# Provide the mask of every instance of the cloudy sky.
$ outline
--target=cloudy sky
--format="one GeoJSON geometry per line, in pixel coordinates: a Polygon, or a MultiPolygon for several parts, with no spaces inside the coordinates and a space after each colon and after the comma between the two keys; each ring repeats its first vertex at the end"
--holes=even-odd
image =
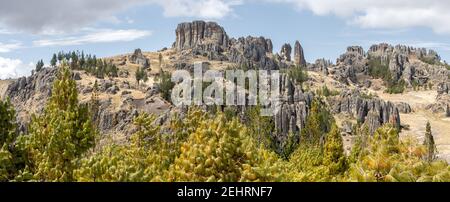
{"type": "Polygon", "coordinates": [[[54,52],[76,50],[82,50],[102,57],[131,52],[137,47],[147,51],[154,51],[171,45],[175,39],[174,30],[179,22],[197,20],[209,20],[219,22],[231,37],[248,36],[264,36],[272,39],[277,52],[283,43],[293,43],[299,39],[305,50],[306,58],[310,62],[323,57],[334,61],[349,45],[361,45],[366,49],[372,44],[384,42],[424,47],[437,50],[443,59],[450,61],[450,1],[446,0],[309,0],[126,0],[41,0],[37,1],[21,0],[0,0],[0,79],[28,75],[37,60],[43,59],[47,64],[54,52]]]}

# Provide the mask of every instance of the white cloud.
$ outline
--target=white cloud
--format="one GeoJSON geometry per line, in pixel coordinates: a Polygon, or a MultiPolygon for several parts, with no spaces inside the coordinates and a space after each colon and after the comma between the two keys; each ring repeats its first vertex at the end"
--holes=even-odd
{"type": "Polygon", "coordinates": [[[5,35],[9,35],[14,34],[16,33],[3,28],[0,28],[0,34],[5,35]]]}
{"type": "Polygon", "coordinates": [[[36,1],[21,0],[0,0],[0,24],[4,28],[9,30],[22,31],[38,34],[48,29],[69,32],[75,31],[79,28],[92,24],[102,20],[108,21],[117,13],[146,0],[130,0],[126,1],[120,0],[43,0],[36,1]]]}
{"type": "Polygon", "coordinates": [[[34,67],[33,63],[28,64],[24,64],[21,60],[0,57],[0,79],[18,78],[18,77],[30,75],[31,71],[34,67]]]}
{"type": "MultiPolygon", "coordinates": [[[[212,19],[219,19],[233,14],[234,8],[247,2],[261,3],[261,1],[253,0],[126,0],[41,0],[37,1],[21,0],[0,0],[0,29],[9,32],[16,30],[37,33],[60,32],[72,32],[82,27],[89,26],[101,21],[112,23],[127,22],[118,19],[116,15],[121,12],[135,6],[155,5],[162,7],[165,17],[194,17],[212,19]]],[[[429,27],[437,33],[450,34],[450,1],[445,0],[343,0],[262,0],[266,2],[290,4],[301,10],[309,10],[318,15],[335,15],[344,19],[349,23],[365,28],[388,29],[401,29],[413,27],[429,27]]]]}
{"type": "Polygon", "coordinates": [[[216,19],[222,18],[229,15],[233,12],[233,6],[235,6],[243,4],[243,0],[155,0],[151,2],[163,7],[164,11],[164,15],[168,17],[181,17],[179,16],[188,17],[196,17],[216,19]]]}
{"type": "Polygon", "coordinates": [[[22,44],[19,42],[12,43],[6,44],[0,42],[0,53],[5,53],[10,52],[14,50],[22,48],[22,44]]]}
{"type": "Polygon", "coordinates": [[[131,7],[146,5],[156,5],[162,7],[164,11],[164,15],[168,17],[196,17],[216,19],[224,17],[233,12],[233,6],[242,4],[244,0],[129,0],[125,1],[121,0],[43,0],[36,1],[22,0],[0,0],[0,29],[5,29],[9,32],[13,30],[16,31],[23,31],[36,34],[40,34],[48,32],[47,30],[51,30],[51,32],[60,32],[71,33],[76,32],[79,28],[93,25],[100,21],[111,23],[117,23],[120,21],[116,15],[121,12],[131,7]]]}
{"type": "Polygon", "coordinates": [[[425,1],[421,0],[338,0],[267,0],[265,1],[280,3],[287,3],[295,5],[299,10],[309,10],[318,15],[334,15],[346,19],[349,24],[353,24],[365,28],[388,29],[401,29],[415,27],[426,27],[431,28],[434,32],[442,34],[450,34],[450,13],[447,11],[450,10],[450,1],[446,0],[429,0],[425,1]]]}
{"type": "Polygon", "coordinates": [[[149,36],[153,33],[150,31],[132,29],[126,30],[111,30],[97,30],[91,31],[85,35],[77,36],[73,36],[61,38],[51,39],[46,39],[33,41],[33,45],[37,47],[58,46],[67,46],[87,44],[96,43],[119,42],[126,42],[131,41],[145,37],[149,36]]]}

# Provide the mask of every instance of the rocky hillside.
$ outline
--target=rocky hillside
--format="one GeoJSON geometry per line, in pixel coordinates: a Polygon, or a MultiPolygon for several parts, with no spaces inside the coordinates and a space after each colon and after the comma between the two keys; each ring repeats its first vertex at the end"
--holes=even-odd
{"type": "MultiPolygon", "coordinates": [[[[352,46],[334,62],[322,58],[310,64],[305,60],[304,51],[298,40],[293,47],[289,44],[284,44],[279,52],[274,52],[271,39],[253,36],[234,38],[228,36],[224,28],[213,22],[195,21],[179,24],[175,31],[175,41],[171,48],[164,48],[156,52],[142,52],[139,48],[132,53],[104,59],[118,66],[118,77],[98,78],[82,70],[73,70],[73,77],[77,82],[80,95],[80,102],[87,103],[91,101],[94,83],[98,83],[100,109],[95,116],[98,128],[103,136],[124,142],[134,130],[132,122],[134,117],[143,112],[158,115],[161,123],[170,118],[174,111],[183,111],[172,106],[170,102],[163,99],[160,93],[160,86],[155,81],[162,70],[168,72],[180,69],[192,70],[194,62],[206,62],[211,69],[223,70],[229,68],[276,70],[288,71],[296,66],[305,67],[308,71],[308,80],[301,85],[292,81],[284,74],[281,79],[282,89],[281,110],[273,117],[275,130],[273,135],[281,145],[291,133],[299,133],[304,127],[309,114],[312,101],[325,86],[335,93],[326,96],[325,103],[344,131],[346,149],[350,150],[354,125],[367,123],[371,132],[383,124],[391,123],[408,135],[410,130],[420,138],[425,124],[415,125],[403,122],[403,117],[411,118],[425,111],[434,113],[431,118],[440,123],[433,128],[440,154],[445,158],[450,157],[450,132],[444,128],[450,115],[450,85],[448,65],[442,63],[438,54],[430,50],[399,45],[395,46],[384,44],[373,45],[367,52],[358,46],[352,46]],[[435,97],[422,97],[415,101],[406,99],[417,92],[437,92],[435,97]],[[136,82],[135,73],[141,68],[146,69],[148,80],[140,83],[136,82]],[[388,93],[390,89],[401,89],[405,98],[400,100],[394,98],[388,93]],[[425,104],[415,104],[432,99],[425,104]]],[[[32,113],[40,113],[51,93],[51,85],[56,73],[54,68],[47,67],[31,76],[17,79],[13,81],[0,81],[0,91],[2,98],[9,97],[16,108],[21,126],[20,130],[25,132],[32,113]]]]}

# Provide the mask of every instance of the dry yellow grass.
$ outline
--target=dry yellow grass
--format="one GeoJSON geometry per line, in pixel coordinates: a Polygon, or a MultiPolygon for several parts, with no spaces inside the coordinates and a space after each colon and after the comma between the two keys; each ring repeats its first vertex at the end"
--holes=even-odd
{"type": "Polygon", "coordinates": [[[8,86],[13,80],[0,80],[0,99],[3,99],[8,86]]]}
{"type": "Polygon", "coordinates": [[[408,125],[410,129],[402,131],[401,135],[403,138],[408,137],[412,137],[417,138],[421,143],[423,140],[427,122],[429,121],[432,127],[432,130],[440,157],[450,162],[450,118],[443,118],[442,115],[434,114],[424,108],[428,105],[434,103],[437,95],[437,91],[412,91],[401,94],[387,94],[377,90],[377,93],[382,99],[393,102],[405,102],[410,104],[413,109],[413,112],[409,114],[400,114],[402,124],[408,125]]]}

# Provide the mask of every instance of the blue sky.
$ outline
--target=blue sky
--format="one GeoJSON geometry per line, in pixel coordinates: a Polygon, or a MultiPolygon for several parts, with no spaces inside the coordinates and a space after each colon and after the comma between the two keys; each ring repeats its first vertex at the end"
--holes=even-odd
{"type": "Polygon", "coordinates": [[[36,1],[18,0],[14,1],[0,0],[0,79],[28,75],[37,60],[42,59],[47,63],[55,51],[83,50],[101,57],[131,52],[137,47],[147,51],[154,51],[171,46],[175,39],[174,31],[178,23],[186,21],[199,20],[215,21],[224,27],[230,37],[237,37],[250,35],[271,38],[274,44],[274,52],[279,52],[281,45],[285,43],[293,44],[296,40],[300,41],[305,51],[307,61],[312,62],[320,57],[334,61],[349,45],[361,45],[367,50],[372,44],[384,42],[436,49],[443,59],[450,61],[450,2],[445,0],[431,0],[426,2],[417,0],[379,0],[375,2],[368,0],[201,0],[132,0],[128,1],[116,0],[46,0],[36,1]]]}

